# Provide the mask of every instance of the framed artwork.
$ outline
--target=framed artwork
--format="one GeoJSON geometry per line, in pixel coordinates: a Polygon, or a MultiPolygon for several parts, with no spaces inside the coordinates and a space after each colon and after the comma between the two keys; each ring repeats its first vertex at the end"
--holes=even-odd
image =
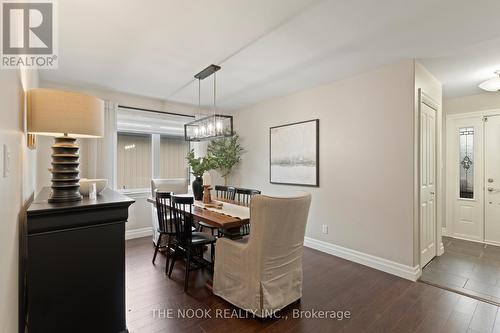
{"type": "Polygon", "coordinates": [[[319,187],[319,119],[312,120],[272,127],[270,129],[270,182],[274,184],[281,184],[319,187]]]}

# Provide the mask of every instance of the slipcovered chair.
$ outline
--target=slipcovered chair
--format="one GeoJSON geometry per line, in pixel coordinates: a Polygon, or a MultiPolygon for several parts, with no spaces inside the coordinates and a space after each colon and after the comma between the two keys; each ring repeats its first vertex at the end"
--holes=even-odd
{"type": "Polygon", "coordinates": [[[302,267],[303,245],[305,231],[311,199],[311,194],[304,194],[294,197],[274,197],[259,195],[253,197],[250,206],[250,218],[252,231],[249,237],[235,241],[227,238],[219,238],[216,248],[213,289],[214,294],[219,296],[236,306],[245,310],[253,312],[257,317],[266,317],[294,302],[302,298],[302,267]]]}
{"type": "Polygon", "coordinates": [[[155,191],[168,192],[172,192],[178,194],[183,194],[188,193],[189,180],[184,178],[173,178],[169,179],[151,179],[151,186],[152,196],[155,197],[155,191]]]}

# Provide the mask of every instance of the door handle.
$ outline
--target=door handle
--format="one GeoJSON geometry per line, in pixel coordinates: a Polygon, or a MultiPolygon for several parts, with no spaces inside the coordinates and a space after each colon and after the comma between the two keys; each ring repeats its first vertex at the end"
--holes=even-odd
{"type": "Polygon", "coordinates": [[[495,189],[491,187],[489,187],[487,189],[489,192],[493,192],[495,189]]]}
{"type": "Polygon", "coordinates": [[[430,194],[433,195],[436,193],[433,191],[431,191],[430,194]]]}

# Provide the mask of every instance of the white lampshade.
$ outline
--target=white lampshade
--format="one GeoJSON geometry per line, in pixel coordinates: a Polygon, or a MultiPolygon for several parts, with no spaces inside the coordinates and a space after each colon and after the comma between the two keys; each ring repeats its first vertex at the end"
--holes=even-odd
{"type": "Polygon", "coordinates": [[[497,77],[490,79],[480,84],[479,87],[480,88],[487,91],[495,92],[500,91],[500,71],[499,71],[494,72],[498,75],[497,77]]]}
{"type": "Polygon", "coordinates": [[[33,89],[28,92],[27,98],[28,114],[27,121],[28,133],[52,136],[60,136],[65,133],[73,137],[104,137],[104,102],[94,97],[78,93],[48,89],[33,89]]]}

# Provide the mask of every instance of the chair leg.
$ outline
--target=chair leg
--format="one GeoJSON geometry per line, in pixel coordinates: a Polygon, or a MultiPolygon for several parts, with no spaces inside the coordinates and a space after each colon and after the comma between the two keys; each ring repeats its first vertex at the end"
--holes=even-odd
{"type": "Polygon", "coordinates": [[[165,274],[168,274],[169,263],[171,254],[170,255],[172,243],[171,241],[171,237],[169,234],[168,239],[166,251],[166,261],[165,274]]]}
{"type": "Polygon", "coordinates": [[[212,265],[214,265],[215,249],[215,245],[213,242],[211,245],[211,261],[212,265]]]}
{"type": "Polygon", "coordinates": [[[188,249],[186,255],[187,258],[186,263],[185,278],[184,287],[184,291],[185,293],[188,289],[189,275],[190,270],[191,254],[190,249],[188,249]]]}
{"type": "Polygon", "coordinates": [[[154,255],[152,261],[153,264],[155,264],[155,260],[159,249],[162,236],[162,235],[160,232],[155,248],[154,255]]]}
{"type": "Polygon", "coordinates": [[[178,246],[176,245],[173,256],[172,261],[170,265],[169,271],[168,273],[168,277],[170,278],[173,268],[174,265],[176,260],[177,260],[179,250],[178,252],[178,246]]]}

